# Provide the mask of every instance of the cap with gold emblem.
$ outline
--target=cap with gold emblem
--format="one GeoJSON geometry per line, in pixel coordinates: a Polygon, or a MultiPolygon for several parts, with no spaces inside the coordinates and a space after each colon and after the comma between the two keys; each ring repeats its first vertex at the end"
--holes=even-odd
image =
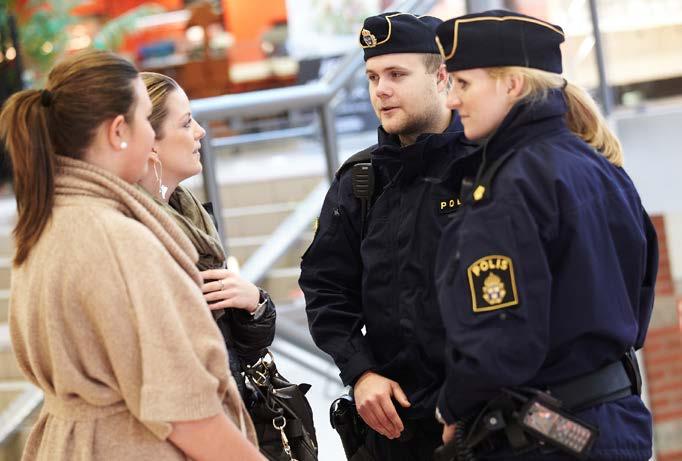
{"type": "Polygon", "coordinates": [[[386,54],[401,53],[414,53],[439,54],[439,50],[434,40],[436,27],[443,22],[437,18],[429,16],[416,16],[408,13],[390,12],[366,18],[359,36],[359,41],[364,51],[364,57],[365,61],[372,57],[386,54]]]}
{"type": "Polygon", "coordinates": [[[484,12],[466,15],[443,22],[436,30],[436,42],[446,62],[448,72],[477,68],[512,66],[534,68],[558,74],[562,74],[562,63],[560,45],[564,40],[564,32],[560,27],[532,17],[505,10],[493,10],[484,12]]]}

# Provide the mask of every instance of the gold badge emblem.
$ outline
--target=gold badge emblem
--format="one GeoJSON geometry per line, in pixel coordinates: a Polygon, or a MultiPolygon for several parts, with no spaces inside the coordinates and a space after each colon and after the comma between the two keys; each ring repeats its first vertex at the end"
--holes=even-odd
{"type": "Polygon", "coordinates": [[[362,29],[361,33],[363,42],[364,42],[367,47],[372,48],[376,46],[377,44],[377,40],[375,36],[368,30],[366,29],[362,29]]]}
{"type": "Polygon", "coordinates": [[[506,294],[505,286],[500,277],[491,272],[485,279],[483,284],[482,295],[483,299],[491,305],[500,304],[504,298],[506,294]]]}
{"type": "Polygon", "coordinates": [[[472,302],[472,311],[477,312],[486,312],[513,306],[519,304],[512,259],[502,255],[490,255],[479,259],[468,267],[467,272],[472,302]]]}

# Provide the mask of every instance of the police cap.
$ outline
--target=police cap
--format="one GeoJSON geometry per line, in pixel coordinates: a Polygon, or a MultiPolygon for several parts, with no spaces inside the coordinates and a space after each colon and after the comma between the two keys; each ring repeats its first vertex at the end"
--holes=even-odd
{"type": "Polygon", "coordinates": [[[375,56],[398,53],[412,53],[439,54],[439,50],[435,42],[435,29],[442,21],[437,18],[429,16],[416,16],[408,13],[390,12],[366,18],[359,36],[359,42],[364,51],[364,57],[365,61],[375,56]]]}
{"type": "Polygon", "coordinates": [[[534,68],[558,74],[562,74],[562,63],[560,45],[564,40],[564,32],[560,27],[532,17],[504,10],[493,10],[484,12],[466,15],[448,20],[437,27],[436,40],[449,72],[477,68],[512,66],[534,68]]]}

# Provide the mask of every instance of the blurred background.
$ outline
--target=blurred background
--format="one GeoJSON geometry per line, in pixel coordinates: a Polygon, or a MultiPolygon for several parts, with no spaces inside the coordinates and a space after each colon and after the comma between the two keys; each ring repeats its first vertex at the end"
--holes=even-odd
{"type": "MultiPolygon", "coordinates": [[[[309,396],[315,412],[322,461],[344,460],[340,443],[328,424],[328,405],[342,390],[335,366],[326,355],[315,348],[308,333],[302,294],[297,285],[300,257],[314,235],[312,226],[333,173],[345,158],[375,142],[377,122],[370,105],[357,36],[365,16],[393,10],[435,15],[443,19],[486,9],[503,8],[533,15],[562,26],[568,37],[563,45],[565,78],[586,87],[598,101],[624,145],[626,169],[633,178],[658,230],[661,255],[655,311],[645,347],[640,356],[646,380],[645,397],[654,416],[656,460],[682,461],[682,306],[678,294],[682,288],[682,159],[678,158],[682,141],[682,0],[201,0],[158,0],[152,3],[135,0],[0,0],[0,105],[15,91],[44,85],[48,71],[62,57],[88,46],[116,51],[136,63],[139,69],[161,72],[174,77],[189,94],[195,118],[208,130],[202,146],[203,175],[186,181],[202,198],[213,201],[224,242],[244,276],[268,289],[278,305],[278,334],[273,349],[281,372],[292,381],[313,383],[309,396]]],[[[18,460],[28,430],[42,402],[41,393],[24,381],[14,362],[6,324],[13,247],[11,232],[16,213],[11,183],[11,167],[1,151],[0,186],[0,460],[18,460]]]]}

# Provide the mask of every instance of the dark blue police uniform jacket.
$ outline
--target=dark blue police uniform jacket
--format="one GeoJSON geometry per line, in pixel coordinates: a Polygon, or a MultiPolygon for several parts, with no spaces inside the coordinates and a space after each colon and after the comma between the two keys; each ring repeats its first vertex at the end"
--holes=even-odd
{"type": "MultiPolygon", "coordinates": [[[[658,256],[656,235],[633,184],[623,169],[614,166],[567,129],[564,118],[567,107],[562,92],[554,91],[544,103],[516,105],[480,152],[487,166],[513,151],[497,172],[480,202],[469,196],[443,232],[436,267],[438,296],[447,333],[447,376],[437,405],[448,423],[475,411],[504,387],[529,386],[541,389],[596,370],[611,362],[618,361],[630,347],[642,347],[652,309],[658,256]]],[[[601,429],[590,459],[617,460],[646,460],[651,456],[651,417],[640,398],[634,395],[580,411],[577,416],[601,429]]],[[[561,454],[540,459],[565,459],[561,454]]]]}
{"type": "Polygon", "coordinates": [[[448,215],[456,210],[461,179],[456,173],[465,162],[465,151],[457,139],[464,139],[459,118],[453,114],[453,120],[445,133],[421,135],[415,144],[401,148],[398,138],[379,129],[379,145],[370,154],[377,181],[373,202],[367,217],[365,237],[360,243],[361,205],[353,193],[350,168],[342,172],[332,183],[323,204],[315,237],[302,259],[299,284],[305,295],[309,327],[315,343],[334,358],[344,385],[352,384],[364,371],[371,370],[400,383],[412,405],[407,411],[396,405],[399,412],[409,418],[432,417],[439,388],[444,378],[444,332],[435,293],[433,265],[440,235],[448,215]]]}

